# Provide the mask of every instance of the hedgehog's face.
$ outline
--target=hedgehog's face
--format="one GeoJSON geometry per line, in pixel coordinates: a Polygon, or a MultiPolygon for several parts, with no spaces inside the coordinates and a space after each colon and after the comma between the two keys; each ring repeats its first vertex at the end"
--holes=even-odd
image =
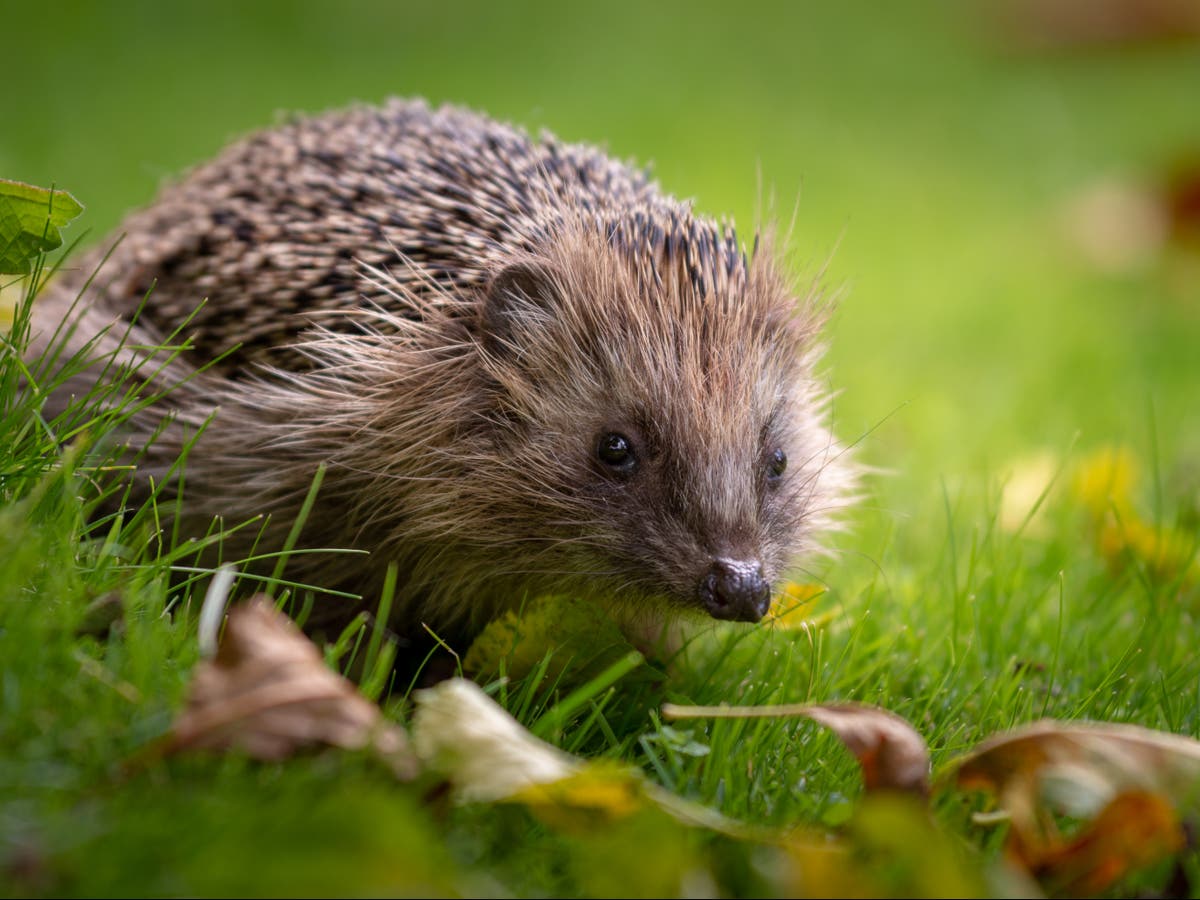
{"type": "Polygon", "coordinates": [[[547,586],[571,582],[597,597],[659,599],[722,619],[758,621],[769,607],[772,586],[796,552],[806,549],[840,494],[837,447],[824,426],[805,345],[812,333],[799,327],[787,302],[747,297],[753,287],[742,283],[698,297],[670,284],[649,295],[621,267],[574,268],[566,275],[527,267],[506,271],[493,285],[483,326],[499,421],[504,423],[496,448],[506,488],[518,477],[524,487],[514,506],[497,496],[496,523],[521,550],[512,557],[535,581],[544,572],[547,586]]]}

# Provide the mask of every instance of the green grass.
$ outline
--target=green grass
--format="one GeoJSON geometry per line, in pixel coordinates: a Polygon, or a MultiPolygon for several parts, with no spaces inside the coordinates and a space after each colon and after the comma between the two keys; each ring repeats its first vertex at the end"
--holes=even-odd
{"type": "MultiPolygon", "coordinates": [[[[1089,267],[1062,228],[1062,208],[1102,176],[1153,177],[1167,162],[1200,146],[1192,85],[1200,84],[1200,55],[1193,44],[1040,56],[1010,53],[964,4],[777,4],[742,13],[731,6],[532,6],[522,15],[489,6],[435,11],[354,2],[336,15],[316,2],[286,7],[136,4],[73,7],[46,31],[33,5],[0,12],[11,33],[43,36],[6,47],[9,70],[37,73],[37,90],[3,92],[0,176],[66,187],[90,208],[84,219],[96,240],[170,174],[213,153],[229,136],[270,122],[276,109],[317,109],[399,93],[457,101],[574,139],[606,141],[616,155],[652,159],[665,187],[748,224],[755,219],[758,168],[786,220],[801,195],[789,256],[802,272],[830,263],[827,282],[843,291],[828,356],[839,430],[881,474],[832,559],[813,563],[831,621],[812,633],[722,628],[700,640],[694,660],[661,684],[629,676],[582,706],[565,726],[550,710],[566,693],[527,677],[496,692],[519,719],[574,752],[632,762],[669,790],[746,821],[775,825],[841,823],[860,792],[855,763],[813,724],[763,720],[659,724],[660,702],[761,703],[852,698],[884,706],[911,720],[931,744],[935,768],[993,732],[1044,716],[1124,721],[1200,737],[1200,654],[1195,653],[1199,589],[1140,558],[1101,552],[1087,504],[1068,484],[1097,446],[1129,446],[1144,471],[1133,500],[1139,521],[1180,529],[1195,556],[1199,517],[1200,280],[1194,258],[1177,248],[1117,277],[1089,267]],[[1036,519],[1020,534],[1001,525],[1001,488],[1039,452],[1064,472],[1036,519]],[[711,751],[690,756],[685,734],[711,751]]],[[[64,448],[17,387],[15,355],[0,344],[0,894],[462,893],[601,896],[617,871],[627,892],[653,891],[641,857],[603,839],[555,832],[515,807],[451,807],[424,784],[405,788],[369,760],[331,753],[267,766],[232,758],[190,758],[130,771],[124,763],[171,724],[196,657],[195,602],[167,591],[169,567],[189,564],[185,555],[157,557],[147,521],[88,520],[89,483],[115,478],[88,449],[116,421],[81,409],[64,448]],[[116,592],[124,614],[110,632],[81,629],[97,600],[116,592]]],[[[651,826],[632,843],[656,848],[661,878],[701,853],[731,894],[767,891],[760,859],[728,842],[651,826]]],[[[366,620],[326,654],[333,666],[367,672],[371,690],[387,694],[379,663],[393,648],[366,620]]],[[[996,857],[999,831],[972,825],[953,796],[936,806],[937,821],[985,858],[996,857]]],[[[400,684],[383,703],[402,722],[411,714],[400,684]]]]}

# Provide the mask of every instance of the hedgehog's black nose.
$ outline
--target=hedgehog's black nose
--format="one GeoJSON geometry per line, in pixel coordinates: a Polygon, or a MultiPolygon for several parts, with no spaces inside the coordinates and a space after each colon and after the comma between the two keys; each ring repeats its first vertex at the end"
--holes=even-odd
{"type": "Polygon", "coordinates": [[[706,610],[716,619],[755,622],[759,621],[768,610],[770,599],[770,585],[764,577],[761,565],[757,560],[735,560],[719,558],[714,561],[699,584],[699,599],[706,610]]]}

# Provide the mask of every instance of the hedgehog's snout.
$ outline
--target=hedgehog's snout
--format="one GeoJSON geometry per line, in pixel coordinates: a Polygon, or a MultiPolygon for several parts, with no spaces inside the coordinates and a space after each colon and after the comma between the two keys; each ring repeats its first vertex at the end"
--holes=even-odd
{"type": "Polygon", "coordinates": [[[701,579],[698,588],[700,602],[714,619],[757,622],[765,615],[769,606],[771,593],[770,584],[764,576],[761,563],[757,559],[741,560],[716,558],[701,579]]]}

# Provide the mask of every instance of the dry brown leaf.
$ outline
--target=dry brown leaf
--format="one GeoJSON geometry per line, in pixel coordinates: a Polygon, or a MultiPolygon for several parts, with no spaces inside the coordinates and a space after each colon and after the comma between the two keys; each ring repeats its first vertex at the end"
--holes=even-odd
{"type": "Polygon", "coordinates": [[[1174,854],[1185,846],[1185,838],[1177,812],[1163,795],[1146,792],[1132,791],[1116,795],[1086,829],[1067,841],[1057,841],[1049,844],[1025,845],[1019,838],[1009,843],[1009,855],[1050,888],[1050,893],[1077,896],[1096,896],[1130,873],[1174,854]]]}
{"type": "Polygon", "coordinates": [[[853,703],[836,704],[801,704],[749,707],[706,707],[663,704],[663,716],[668,719],[697,718],[746,718],[804,716],[832,730],[860,762],[867,791],[887,789],[926,795],[929,789],[929,754],[924,740],[906,720],[882,708],[853,703]]]}
{"type": "Polygon", "coordinates": [[[923,795],[928,793],[930,767],[928,749],[923,739],[905,719],[881,708],[854,704],[814,705],[805,715],[835,732],[862,765],[866,790],[894,789],[923,795]]]}
{"type": "Polygon", "coordinates": [[[369,748],[390,764],[399,777],[410,778],[416,774],[416,764],[403,729],[384,720],[378,707],[359,694],[352,683],[328,668],[316,646],[262,594],[230,611],[223,639],[214,658],[198,663],[191,683],[187,708],[178,718],[162,752],[169,753],[189,749],[238,749],[258,759],[279,760],[308,747],[326,745],[355,750],[369,748]]]}
{"type": "Polygon", "coordinates": [[[951,765],[959,786],[966,789],[982,789],[1002,793],[1016,781],[1045,774],[1048,769],[1082,778],[1085,774],[1101,779],[1100,784],[1107,789],[1105,800],[1125,789],[1159,790],[1195,802],[1200,796],[1200,742],[1189,738],[1130,725],[1090,723],[1062,723],[1046,719],[1010,733],[994,736],[951,765]]]}
{"type": "Polygon", "coordinates": [[[1103,889],[1130,871],[1181,849],[1185,838],[1178,816],[1184,811],[1194,811],[1200,798],[1200,741],[1128,725],[1069,724],[1046,721],[989,740],[949,767],[960,788],[991,791],[1010,816],[1009,854],[1055,891],[1087,895],[1103,889]],[[1074,837],[1062,836],[1052,814],[1061,813],[1089,823],[1074,837]]]}

